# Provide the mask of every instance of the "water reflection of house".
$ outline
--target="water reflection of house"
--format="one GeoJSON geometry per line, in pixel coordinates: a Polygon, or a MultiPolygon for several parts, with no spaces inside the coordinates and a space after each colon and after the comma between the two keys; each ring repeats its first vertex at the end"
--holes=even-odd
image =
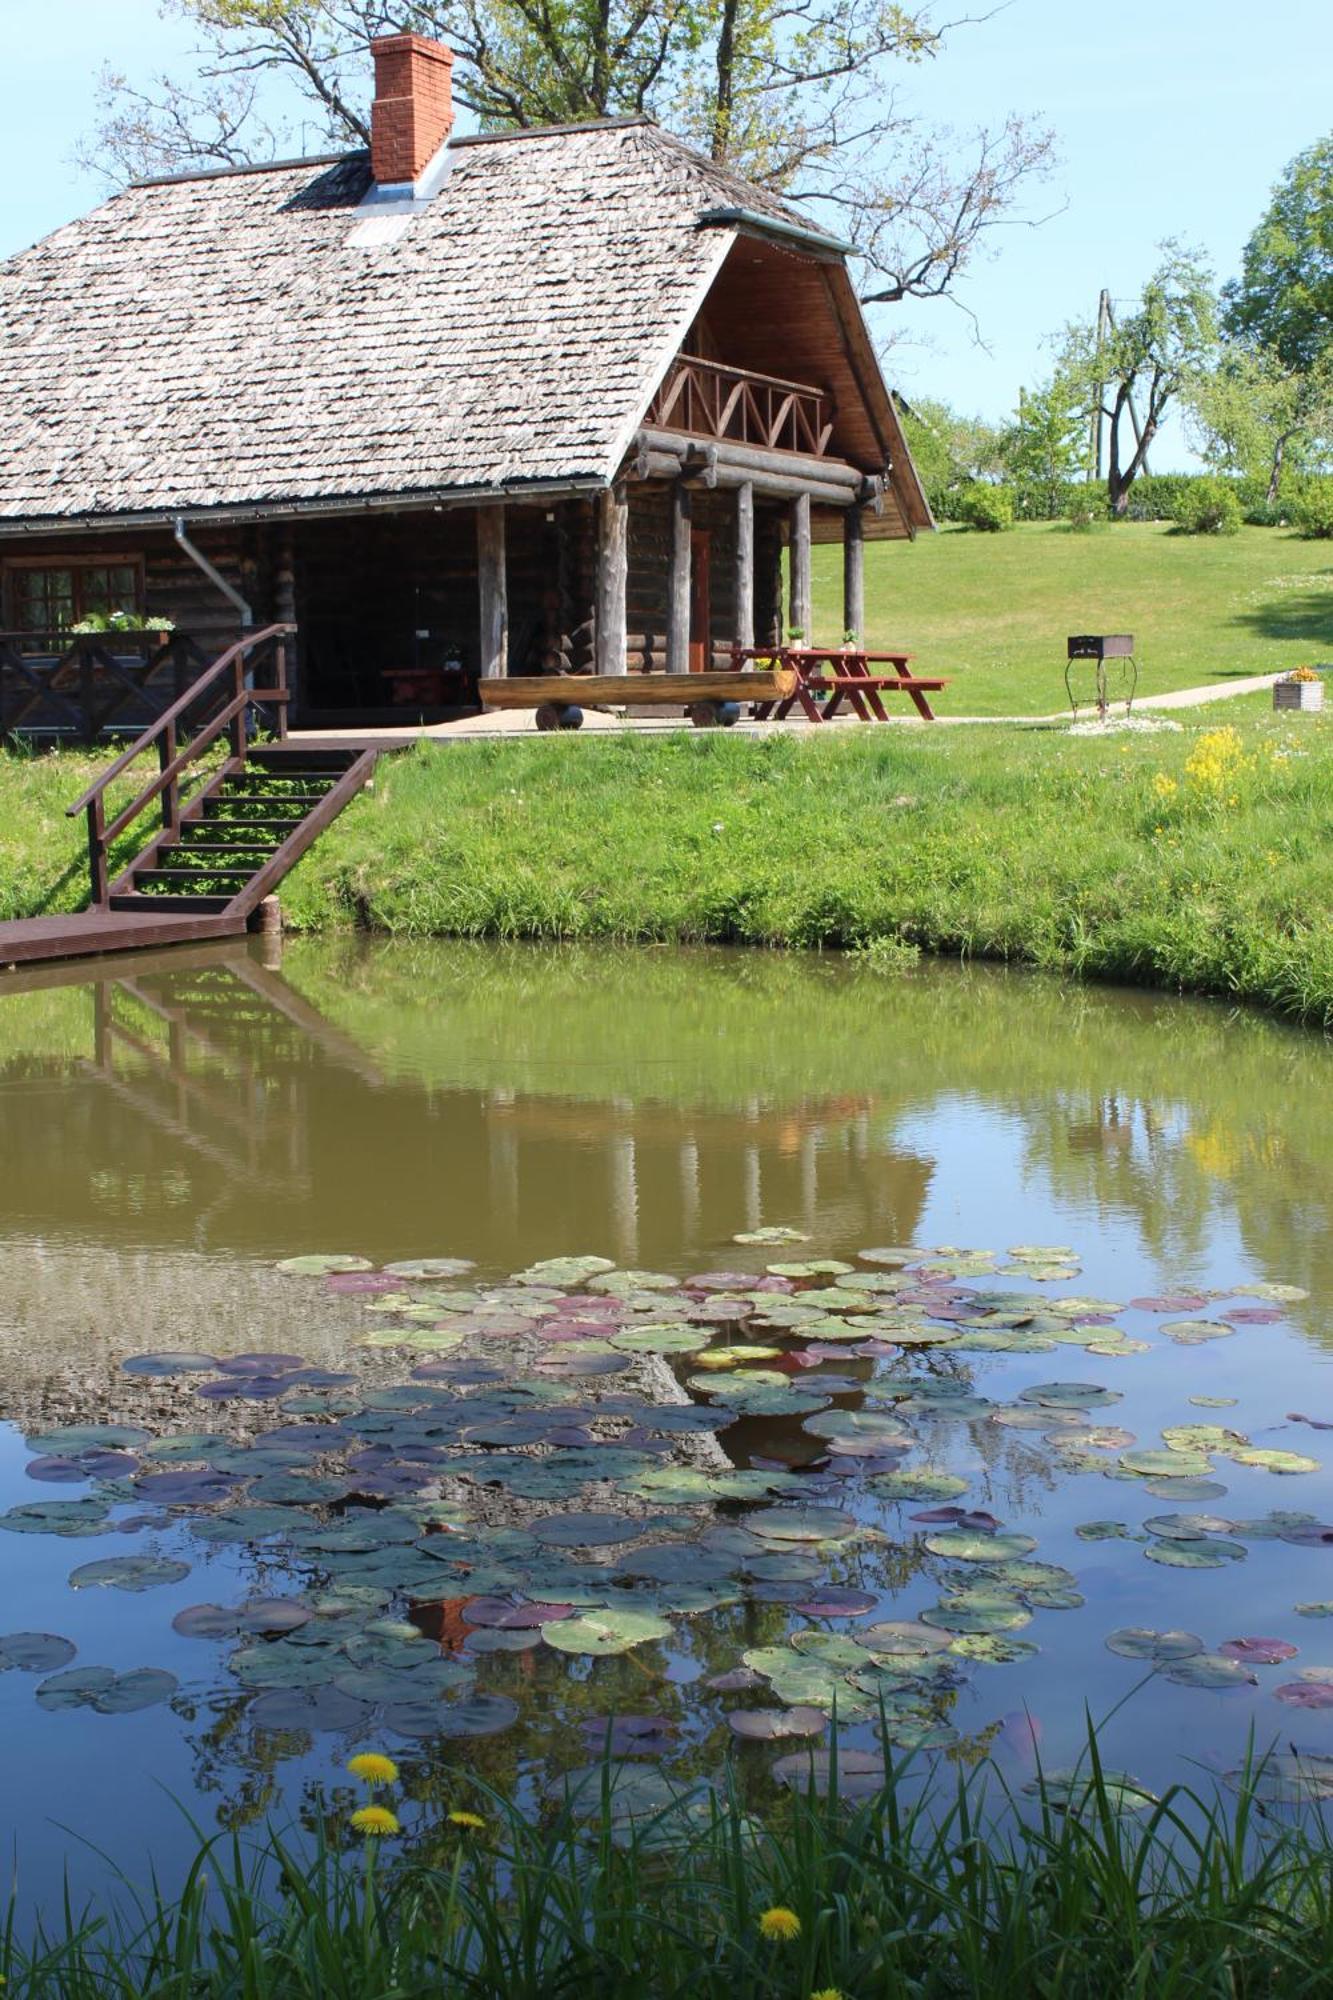
{"type": "MultiPolygon", "coordinates": [[[[0,1112],[6,1156],[24,1158],[25,1174],[7,1202],[9,1229],[43,1231],[57,1215],[86,1239],[279,1255],[296,1245],[356,1248],[379,1258],[447,1246],[493,1266],[595,1245],[625,1261],[677,1261],[765,1220],[805,1226],[825,1249],[914,1236],[932,1172],[928,1161],[889,1149],[871,1124],[878,1102],[868,1094],[736,1095],[734,1103],[678,1104],[647,1097],[573,1095],[557,1075],[548,1091],[428,1085],[410,1074],[392,1074],[244,945],[139,959],[131,976],[106,965],[75,987],[87,1007],[84,1044],[43,1061],[0,1055],[0,1112]]],[[[6,991],[57,984],[51,972],[20,976],[6,991]]]]}

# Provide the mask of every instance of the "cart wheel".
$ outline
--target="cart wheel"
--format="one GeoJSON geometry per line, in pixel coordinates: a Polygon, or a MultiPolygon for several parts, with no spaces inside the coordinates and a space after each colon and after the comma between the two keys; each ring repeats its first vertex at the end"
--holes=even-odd
{"type": "Polygon", "coordinates": [[[694,727],[702,729],[719,727],[722,721],[721,709],[724,705],[710,701],[698,701],[688,704],[686,712],[694,727]]]}
{"type": "Polygon", "coordinates": [[[535,719],[537,730],[545,732],[559,730],[576,730],[582,727],[584,718],[582,709],[572,704],[551,703],[542,703],[536,710],[535,719]]]}

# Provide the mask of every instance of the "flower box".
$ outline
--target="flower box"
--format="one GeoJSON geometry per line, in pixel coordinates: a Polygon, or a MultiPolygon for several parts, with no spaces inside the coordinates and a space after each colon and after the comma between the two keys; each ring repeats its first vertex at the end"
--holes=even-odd
{"type": "Polygon", "coordinates": [[[1273,685],[1274,710],[1322,711],[1324,704],[1324,686],[1322,681],[1279,680],[1273,685]]]}

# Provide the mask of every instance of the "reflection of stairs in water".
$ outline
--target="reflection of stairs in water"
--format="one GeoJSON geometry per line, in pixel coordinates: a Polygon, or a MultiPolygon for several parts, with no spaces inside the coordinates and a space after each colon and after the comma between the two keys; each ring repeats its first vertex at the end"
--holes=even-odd
{"type": "Polygon", "coordinates": [[[213,953],[204,963],[191,963],[189,953],[176,953],[136,963],[134,974],[108,974],[93,985],[94,1057],[85,1066],[137,1118],[222,1171],[228,1181],[300,1195],[310,1188],[306,1135],[281,1085],[283,1075],[308,1069],[312,1043],[321,1048],[335,1067],[351,1070],[374,1087],[382,1080],[372,1061],[243,946],[220,964],[213,953]]]}

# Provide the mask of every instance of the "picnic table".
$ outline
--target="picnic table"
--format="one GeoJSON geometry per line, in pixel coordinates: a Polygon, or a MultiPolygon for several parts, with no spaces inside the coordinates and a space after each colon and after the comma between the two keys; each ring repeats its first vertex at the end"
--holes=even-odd
{"type": "Polygon", "coordinates": [[[925,721],[935,720],[926,695],[945,687],[945,679],[919,677],[906,671],[914,655],[904,652],[872,652],[860,649],[790,645],[778,647],[733,647],[732,656],[737,669],[749,661],[780,665],[794,672],[797,680],[790,695],[756,704],[754,712],[757,720],[784,720],[796,706],[814,724],[834,720],[844,701],[860,721],[889,721],[881,696],[886,692],[905,692],[925,721]],[[818,694],[827,697],[822,703],[814,699],[818,694]]]}

